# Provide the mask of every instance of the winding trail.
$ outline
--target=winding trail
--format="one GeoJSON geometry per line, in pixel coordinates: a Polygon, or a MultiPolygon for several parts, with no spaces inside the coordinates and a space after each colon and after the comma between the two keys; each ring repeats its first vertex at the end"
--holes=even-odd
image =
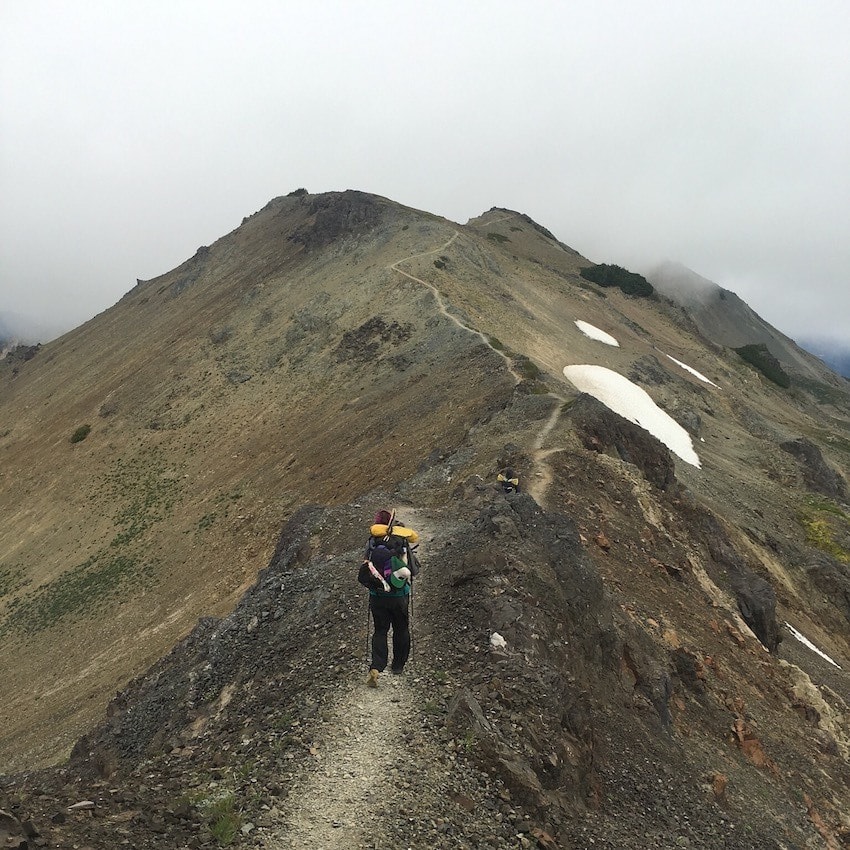
{"type": "Polygon", "coordinates": [[[459,231],[455,231],[451,238],[442,245],[432,250],[415,254],[401,259],[390,265],[389,269],[398,273],[430,290],[434,296],[440,313],[453,322],[460,328],[478,337],[490,348],[501,356],[506,363],[508,369],[518,384],[522,379],[521,375],[515,370],[511,358],[506,354],[493,347],[486,335],[481,332],[470,327],[461,321],[456,315],[449,311],[447,303],[439,289],[433,284],[399,268],[400,264],[419,258],[439,253],[449,248],[460,235],[459,231]]]}
{"type": "MultiPolygon", "coordinates": [[[[551,468],[547,462],[548,457],[555,453],[563,451],[564,447],[543,449],[543,442],[558,423],[565,398],[550,391],[547,395],[554,400],[555,405],[551,414],[532,444],[532,465],[526,490],[542,507],[546,508],[546,496],[553,479],[551,468]]],[[[459,231],[455,231],[451,238],[438,248],[412,255],[397,261],[390,265],[390,269],[427,288],[434,294],[440,313],[464,330],[480,338],[487,346],[504,360],[517,385],[524,380],[514,366],[511,356],[493,346],[485,334],[465,324],[449,310],[446,300],[435,285],[400,268],[401,264],[418,258],[440,253],[450,247],[460,235],[459,231]]],[[[512,218],[513,214],[483,224],[482,227],[512,218]]]]}
{"type": "MultiPolygon", "coordinates": [[[[393,805],[393,797],[399,793],[394,775],[404,736],[415,718],[414,691],[406,676],[382,675],[377,689],[366,688],[363,671],[355,671],[325,714],[311,754],[315,761],[314,767],[308,770],[301,786],[290,795],[274,817],[272,827],[258,829],[253,838],[265,850],[364,850],[382,845],[380,805],[393,805]]],[[[528,491],[541,505],[553,476],[545,459],[562,448],[543,448],[543,443],[558,422],[564,398],[552,392],[548,395],[557,403],[531,445],[533,464],[528,491]]],[[[470,327],[453,314],[436,286],[398,267],[403,263],[442,252],[450,247],[460,235],[457,230],[447,241],[435,249],[406,257],[388,266],[392,270],[432,291],[441,314],[467,332],[476,336],[504,360],[517,385],[522,381],[509,355],[493,347],[485,334],[470,327]]],[[[427,560],[427,543],[436,541],[439,530],[429,524],[426,511],[403,507],[404,518],[421,533],[423,562],[427,560]]],[[[427,568],[416,584],[418,598],[427,597],[427,568]]]]}

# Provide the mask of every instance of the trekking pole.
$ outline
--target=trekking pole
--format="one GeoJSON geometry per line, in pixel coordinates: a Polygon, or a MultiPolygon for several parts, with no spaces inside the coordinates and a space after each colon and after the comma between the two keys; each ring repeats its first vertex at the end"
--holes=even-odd
{"type": "Polygon", "coordinates": [[[367,665],[371,666],[370,643],[369,645],[370,631],[371,608],[369,604],[370,597],[367,597],[367,623],[365,635],[365,657],[367,661],[367,665]]]}

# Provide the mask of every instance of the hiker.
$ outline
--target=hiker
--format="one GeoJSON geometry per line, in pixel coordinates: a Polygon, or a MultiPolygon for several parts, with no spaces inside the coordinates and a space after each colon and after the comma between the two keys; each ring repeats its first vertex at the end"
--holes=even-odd
{"type": "Polygon", "coordinates": [[[418,532],[395,523],[394,512],[379,511],[370,530],[371,534],[357,580],[369,589],[369,610],[374,623],[374,630],[371,642],[371,658],[367,686],[377,687],[379,677],[388,664],[388,632],[392,628],[393,659],[391,669],[392,674],[401,674],[409,656],[411,641],[409,616],[412,579],[419,573],[419,563],[412,549],[418,541],[418,532]]]}
{"type": "Polygon", "coordinates": [[[497,480],[501,485],[503,493],[519,493],[519,478],[512,468],[507,468],[497,475],[497,480]]]}

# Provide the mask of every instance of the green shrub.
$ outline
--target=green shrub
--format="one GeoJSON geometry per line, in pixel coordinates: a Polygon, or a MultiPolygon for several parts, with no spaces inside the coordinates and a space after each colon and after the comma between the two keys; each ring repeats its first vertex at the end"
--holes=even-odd
{"type": "Polygon", "coordinates": [[[788,388],[791,382],[789,376],[782,368],[779,362],[770,352],[764,343],[741,346],[734,349],[741,358],[756,368],[768,379],[782,388],[788,388]]]}
{"type": "Polygon", "coordinates": [[[223,796],[198,800],[196,806],[203,813],[209,826],[210,831],[220,846],[228,846],[233,843],[239,832],[242,822],[242,812],[236,807],[235,796],[232,792],[227,792],[223,796]]]}
{"type": "Polygon", "coordinates": [[[534,362],[524,355],[515,355],[514,358],[516,368],[525,379],[531,381],[537,380],[540,376],[541,372],[534,362]]]}
{"type": "Polygon", "coordinates": [[[584,278],[603,287],[619,287],[625,294],[643,297],[647,297],[653,294],[654,288],[643,276],[629,271],[617,265],[599,264],[595,266],[580,269],[580,275],[584,278]]]}
{"type": "Polygon", "coordinates": [[[505,236],[505,235],[493,232],[487,233],[487,238],[492,241],[502,244],[510,241],[509,237],[505,236]]]}
{"type": "Polygon", "coordinates": [[[813,547],[825,552],[844,564],[850,563],[850,554],[839,544],[835,541],[833,530],[826,518],[814,516],[810,514],[805,514],[799,519],[805,530],[807,542],[813,547]]]}
{"type": "Polygon", "coordinates": [[[69,439],[72,444],[80,442],[86,439],[91,430],[91,424],[85,424],[78,427],[73,433],[69,439]]]}

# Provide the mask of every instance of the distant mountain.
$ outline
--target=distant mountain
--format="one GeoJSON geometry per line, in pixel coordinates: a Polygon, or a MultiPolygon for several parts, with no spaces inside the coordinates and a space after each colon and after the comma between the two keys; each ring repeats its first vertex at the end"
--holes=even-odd
{"type": "Polygon", "coordinates": [[[666,262],[647,272],[646,276],[659,292],[685,308],[703,335],[710,341],[727,348],[735,348],[756,344],[764,344],[785,369],[809,379],[828,382],[831,378],[820,362],[791,339],[762,318],[736,294],[703,277],[680,263],[666,262]]]}
{"type": "Polygon", "coordinates": [[[823,340],[801,340],[800,345],[823,361],[836,372],[846,378],[850,380],[850,347],[843,343],[823,340]]]}

